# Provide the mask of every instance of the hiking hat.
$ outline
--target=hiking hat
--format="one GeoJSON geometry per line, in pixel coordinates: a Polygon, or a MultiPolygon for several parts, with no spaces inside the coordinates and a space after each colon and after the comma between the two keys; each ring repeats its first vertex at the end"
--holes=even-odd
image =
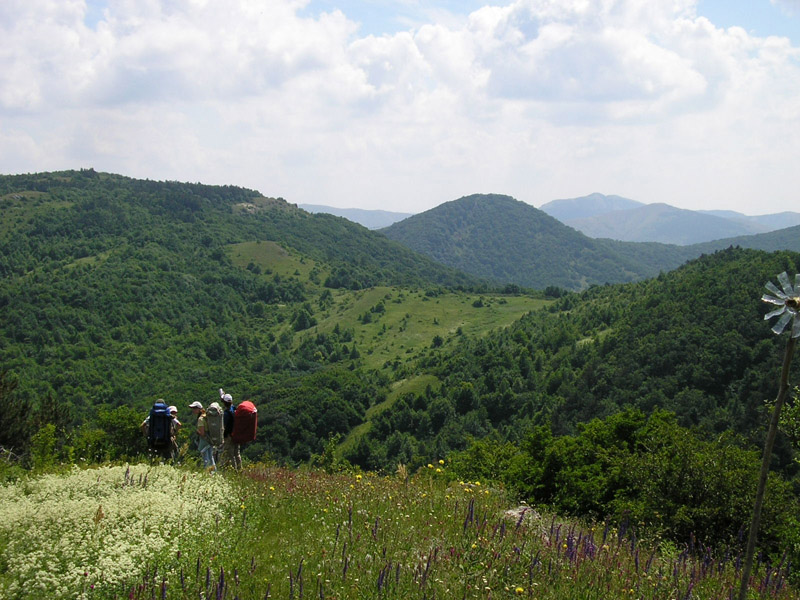
{"type": "Polygon", "coordinates": [[[203,405],[198,401],[193,401],[189,406],[190,409],[198,408],[199,409],[203,409],[203,405]]]}
{"type": "Polygon", "coordinates": [[[172,405],[170,406],[169,407],[169,412],[177,414],[178,410],[176,406],[172,405]]]}
{"type": "Polygon", "coordinates": [[[227,404],[231,404],[232,402],[232,396],[229,394],[227,393],[222,396],[222,401],[226,403],[227,404]]]}

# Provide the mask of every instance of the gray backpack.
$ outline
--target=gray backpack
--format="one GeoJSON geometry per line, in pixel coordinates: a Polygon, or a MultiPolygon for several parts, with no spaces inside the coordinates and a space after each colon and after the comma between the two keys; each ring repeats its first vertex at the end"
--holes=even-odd
{"type": "Polygon", "coordinates": [[[207,433],[206,434],[208,442],[213,446],[217,447],[223,444],[223,410],[217,402],[212,402],[206,410],[207,433]]]}

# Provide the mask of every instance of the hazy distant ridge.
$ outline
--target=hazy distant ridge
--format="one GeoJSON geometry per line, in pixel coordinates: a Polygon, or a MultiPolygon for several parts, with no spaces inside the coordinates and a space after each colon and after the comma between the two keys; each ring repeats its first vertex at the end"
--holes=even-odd
{"type": "Polygon", "coordinates": [[[372,210],[352,208],[337,208],[328,206],[312,204],[298,204],[299,208],[311,213],[323,213],[346,218],[351,221],[362,225],[370,229],[377,229],[385,227],[411,216],[411,213],[403,213],[381,210],[372,210]]]}
{"type": "Polygon", "coordinates": [[[623,198],[595,193],[583,197],[553,201],[543,205],[541,209],[566,224],[593,238],[606,238],[620,241],[641,242],[656,242],[669,244],[688,245],[735,237],[765,233],[800,224],[800,213],[785,212],[776,214],[750,216],[730,210],[696,211],[681,209],[664,203],[646,204],[623,198]]]}
{"type": "Polygon", "coordinates": [[[584,219],[623,210],[633,209],[644,205],[643,203],[619,196],[613,195],[606,195],[599,193],[593,193],[586,196],[568,199],[558,199],[543,204],[539,209],[566,224],[573,219],[584,219]]]}

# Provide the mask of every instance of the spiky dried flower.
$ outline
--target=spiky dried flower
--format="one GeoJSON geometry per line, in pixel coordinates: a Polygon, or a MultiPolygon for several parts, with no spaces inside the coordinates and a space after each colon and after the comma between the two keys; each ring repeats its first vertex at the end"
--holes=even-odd
{"type": "Polygon", "coordinates": [[[769,321],[772,317],[781,316],[772,328],[772,332],[780,335],[792,320],[791,337],[795,338],[800,337],[800,319],[798,315],[800,308],[800,274],[795,276],[795,284],[792,286],[786,271],[777,276],[782,290],[769,281],[765,286],[773,295],[766,294],[762,295],[762,301],[778,306],[775,309],[765,315],[764,319],[769,321]]]}

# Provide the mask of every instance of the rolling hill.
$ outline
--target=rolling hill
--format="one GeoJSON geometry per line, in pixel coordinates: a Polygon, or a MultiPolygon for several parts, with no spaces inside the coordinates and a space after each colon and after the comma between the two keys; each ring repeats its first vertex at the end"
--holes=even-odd
{"type": "MultiPolygon", "coordinates": [[[[586,289],[589,285],[635,281],[669,271],[702,254],[733,246],[769,250],[800,250],[800,238],[797,227],[756,235],[742,236],[683,246],[653,242],[625,242],[602,238],[590,238],[530,205],[502,195],[473,195],[449,202],[395,224],[381,231],[391,238],[442,263],[475,275],[503,283],[510,283],[542,289],[548,286],[558,286],[573,290],[586,289]]],[[[649,209],[646,205],[633,211],[649,209]]]]}
{"type": "Polygon", "coordinates": [[[499,281],[542,289],[550,285],[575,290],[598,284],[631,281],[656,275],[661,271],[677,267],[692,255],[679,247],[655,244],[632,247],[593,239],[565,225],[542,211],[508,196],[496,195],[471,195],[442,205],[381,230],[386,236],[438,261],[469,273],[499,281]]]}
{"type": "MultiPolygon", "coordinates": [[[[543,303],[541,298],[496,296],[482,280],[456,271],[338,216],[309,214],[282,200],[237,187],[137,180],[92,170],[0,177],[0,407],[13,398],[14,414],[26,415],[31,428],[55,421],[63,443],[90,457],[103,452],[122,457],[142,442],[136,428],[146,407],[160,396],[184,409],[192,399],[209,403],[220,386],[233,393],[238,401],[249,395],[258,402],[264,425],[252,456],[269,452],[285,460],[305,460],[321,450],[330,433],[346,434],[363,420],[366,409],[386,397],[388,382],[413,368],[407,364],[435,339],[504,326],[543,303]],[[132,438],[102,442],[134,422],[132,438]],[[481,311],[471,305],[484,293],[481,311]]],[[[29,439],[0,425],[0,447],[15,448],[29,439]]]]}
{"type": "MultiPolygon", "coordinates": [[[[414,454],[416,448],[460,447],[466,435],[481,437],[494,433],[513,440],[531,424],[545,425],[558,434],[573,432],[592,419],[633,407],[647,413],[659,408],[674,412],[682,425],[695,428],[711,438],[733,430],[756,448],[763,434],[765,403],[776,394],[785,336],[776,337],[762,318],[768,309],[760,299],[765,283],[784,270],[794,274],[800,270],[800,254],[730,248],[694,260],[673,271],[643,282],[594,287],[578,294],[567,295],[546,308],[527,315],[511,326],[482,337],[467,336],[451,340],[425,360],[430,377],[426,393],[398,402],[381,414],[373,414],[360,451],[365,458],[387,435],[404,436],[403,444],[389,445],[397,452],[414,454]],[[422,407],[435,425],[447,414],[446,427],[419,427],[422,407]]],[[[795,473],[790,442],[783,437],[776,448],[781,467],[795,473]]]]}
{"type": "Polygon", "coordinates": [[[760,224],[675,208],[666,204],[648,204],[634,208],[610,212],[597,216],[568,220],[567,224],[593,238],[607,238],[621,241],[644,242],[658,242],[668,244],[688,245],[737,236],[767,232],[767,228],[760,224]]]}

